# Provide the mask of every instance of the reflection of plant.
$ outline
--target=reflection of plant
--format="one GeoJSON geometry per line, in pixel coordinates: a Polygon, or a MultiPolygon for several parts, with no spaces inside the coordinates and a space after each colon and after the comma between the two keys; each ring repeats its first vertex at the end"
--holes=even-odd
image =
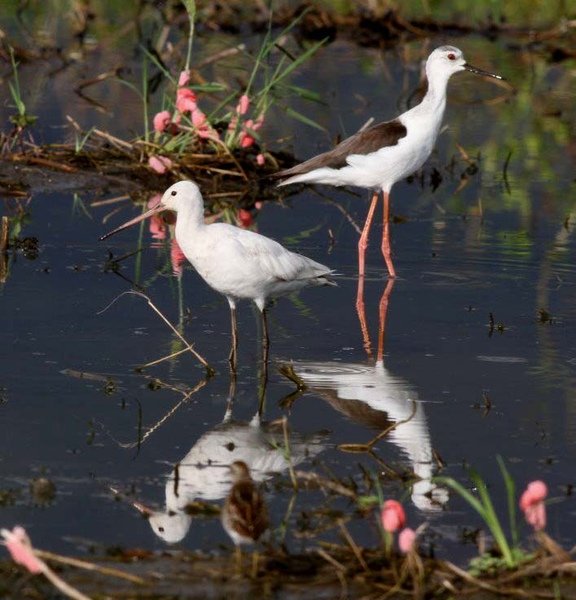
{"type": "MultiPolygon", "coordinates": [[[[515,484],[502,459],[498,457],[499,466],[506,488],[511,541],[507,539],[503,528],[497,515],[485,482],[476,471],[470,469],[469,476],[477,491],[478,497],[474,495],[461,484],[452,478],[448,477],[434,478],[439,482],[449,486],[461,496],[482,518],[493,536],[499,555],[491,553],[484,553],[470,562],[471,572],[475,574],[507,568],[514,568],[534,557],[534,553],[529,553],[522,549],[519,544],[516,520],[516,507],[515,484]]],[[[530,483],[520,500],[520,507],[524,514],[528,523],[534,527],[535,531],[541,531],[546,524],[544,500],[547,493],[547,488],[543,482],[537,481],[530,483]]]]}

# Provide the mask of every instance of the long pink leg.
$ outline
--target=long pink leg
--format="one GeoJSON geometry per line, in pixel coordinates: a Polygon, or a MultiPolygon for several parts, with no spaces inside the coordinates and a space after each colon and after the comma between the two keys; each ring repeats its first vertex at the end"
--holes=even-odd
{"type": "Polygon", "coordinates": [[[363,341],[363,346],[369,357],[372,357],[372,350],[365,311],[364,296],[364,276],[359,276],[358,283],[358,287],[356,305],[357,314],[359,319],[363,341]]]}
{"type": "Polygon", "coordinates": [[[389,279],[380,301],[379,308],[379,332],[378,337],[377,360],[379,362],[383,361],[385,333],[389,299],[396,279],[389,279]]]}
{"type": "Polygon", "coordinates": [[[369,232],[373,219],[375,210],[377,203],[379,192],[375,191],[373,194],[367,217],[358,244],[359,270],[359,276],[362,277],[365,275],[365,255],[368,244],[368,238],[369,232]]]}
{"type": "Polygon", "coordinates": [[[381,249],[387,266],[390,278],[396,278],[396,273],[392,259],[391,245],[390,240],[390,228],[389,215],[390,207],[389,192],[383,192],[384,206],[383,233],[381,249]]]}

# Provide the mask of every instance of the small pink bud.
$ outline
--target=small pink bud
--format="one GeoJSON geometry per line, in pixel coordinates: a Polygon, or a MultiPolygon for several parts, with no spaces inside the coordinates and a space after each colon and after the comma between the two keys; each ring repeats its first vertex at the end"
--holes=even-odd
{"type": "Polygon", "coordinates": [[[526,489],[522,495],[519,502],[521,510],[524,510],[531,505],[541,502],[547,497],[548,492],[546,484],[539,479],[528,484],[526,489]]]}
{"type": "Polygon", "coordinates": [[[261,153],[259,153],[256,157],[256,161],[259,166],[263,166],[265,163],[265,158],[263,154],[261,153]]]}
{"type": "Polygon", "coordinates": [[[150,156],[148,160],[148,165],[155,171],[160,174],[165,174],[172,166],[172,162],[169,158],[162,156],[150,156]]]}
{"type": "Polygon", "coordinates": [[[381,510],[381,517],[382,525],[385,531],[392,533],[404,527],[406,520],[405,512],[401,504],[395,500],[386,500],[381,510]]]}
{"type": "Polygon", "coordinates": [[[241,148],[246,148],[250,147],[254,144],[255,140],[252,136],[244,132],[241,132],[240,137],[240,144],[241,148]]]}
{"type": "Polygon", "coordinates": [[[190,71],[188,70],[184,70],[180,73],[178,83],[178,87],[182,87],[187,86],[190,80],[190,71]]]}
{"type": "Polygon", "coordinates": [[[165,110],[157,113],[153,119],[153,127],[156,132],[162,132],[170,125],[171,121],[171,116],[170,112],[165,110]]]}
{"type": "Polygon", "coordinates": [[[193,126],[199,128],[206,124],[207,119],[205,114],[201,111],[201,110],[197,109],[193,111],[192,112],[192,120],[193,126]]]}
{"type": "Polygon", "coordinates": [[[520,499],[519,505],[524,514],[526,521],[537,531],[543,530],[546,526],[546,509],[544,501],[548,493],[547,485],[541,481],[537,480],[528,484],[520,499]]]}
{"type": "Polygon", "coordinates": [[[178,111],[182,113],[191,112],[197,109],[197,98],[195,94],[190,89],[186,88],[179,88],[177,91],[176,103],[176,107],[178,111]]]}
{"type": "Polygon", "coordinates": [[[44,571],[45,565],[34,553],[30,540],[24,528],[17,526],[11,531],[4,529],[0,530],[0,533],[4,539],[5,544],[15,562],[24,566],[31,573],[36,574],[44,571]]]}
{"type": "Polygon", "coordinates": [[[409,553],[414,547],[417,536],[415,531],[410,528],[406,527],[400,533],[398,537],[398,542],[400,551],[405,554],[409,553]]]}
{"type": "Polygon", "coordinates": [[[250,101],[249,97],[245,94],[240,97],[238,104],[236,108],[236,112],[240,115],[242,115],[246,114],[248,110],[250,105],[250,101]]]}

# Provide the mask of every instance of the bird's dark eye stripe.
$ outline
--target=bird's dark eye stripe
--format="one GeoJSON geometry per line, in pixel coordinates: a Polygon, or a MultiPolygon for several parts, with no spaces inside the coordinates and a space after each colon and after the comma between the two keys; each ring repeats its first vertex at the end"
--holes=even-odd
{"type": "Polygon", "coordinates": [[[173,196],[177,195],[177,191],[173,190],[171,193],[172,197],[173,196]]]}

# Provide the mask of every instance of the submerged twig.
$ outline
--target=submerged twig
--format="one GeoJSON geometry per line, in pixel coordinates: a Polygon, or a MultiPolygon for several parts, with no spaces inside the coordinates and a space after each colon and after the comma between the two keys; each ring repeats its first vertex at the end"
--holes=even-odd
{"type": "Polygon", "coordinates": [[[7,251],[9,234],[9,221],[8,217],[4,215],[1,220],[0,244],[0,253],[4,253],[7,251]]]}
{"type": "Polygon", "coordinates": [[[214,375],[215,371],[204,358],[187,341],[178,330],[163,314],[145,293],[134,290],[129,290],[122,293],[109,303],[103,310],[98,312],[99,315],[107,310],[118,300],[123,296],[127,294],[135,295],[144,298],[148,304],[160,317],[180,340],[185,344],[187,349],[195,356],[206,369],[208,377],[214,375]]]}

